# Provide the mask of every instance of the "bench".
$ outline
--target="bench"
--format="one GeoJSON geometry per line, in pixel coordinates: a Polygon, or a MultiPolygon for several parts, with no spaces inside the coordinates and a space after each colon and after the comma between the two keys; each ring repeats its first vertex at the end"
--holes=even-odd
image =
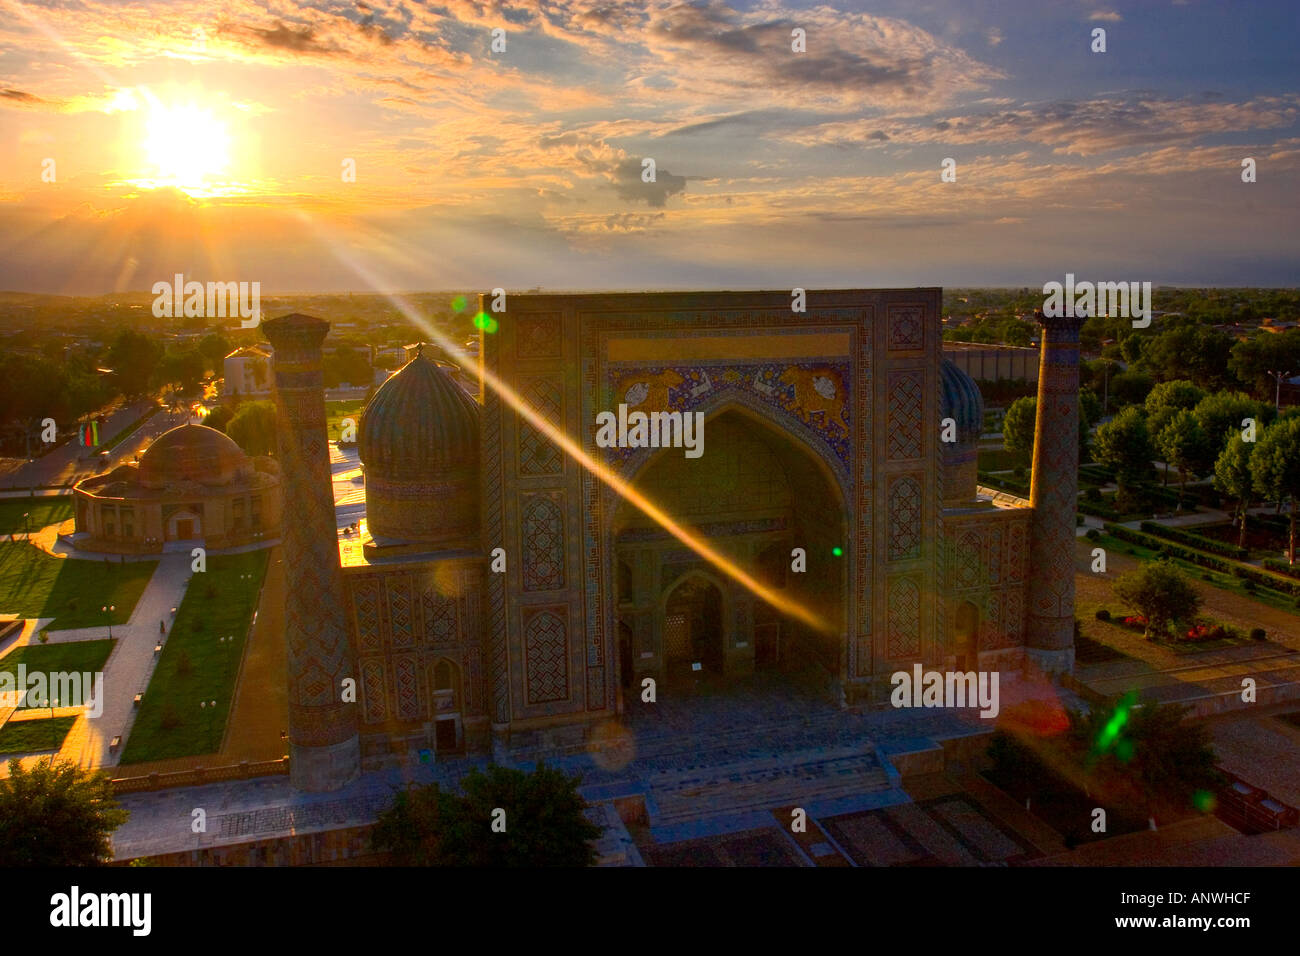
{"type": "Polygon", "coordinates": [[[110,752],[115,754],[120,747],[121,743],[121,735],[115,735],[110,742],[110,752]]]}

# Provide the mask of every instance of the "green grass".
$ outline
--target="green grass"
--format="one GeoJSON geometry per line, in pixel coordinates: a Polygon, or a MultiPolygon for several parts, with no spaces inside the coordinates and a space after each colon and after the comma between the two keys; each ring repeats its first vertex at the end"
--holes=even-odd
{"type": "Polygon", "coordinates": [[[0,753],[9,754],[41,752],[56,750],[60,747],[76,720],[76,716],[59,716],[61,717],[8,722],[0,731],[0,753]]]}
{"type": "MultiPolygon", "coordinates": [[[[1191,578],[1198,581],[1203,580],[1220,588],[1246,598],[1252,599],[1277,609],[1294,613],[1296,609],[1293,598],[1260,588],[1253,592],[1247,591],[1243,586],[1244,580],[1234,575],[1216,571],[1176,557],[1168,557],[1169,561],[1191,578]]],[[[1129,554],[1131,549],[1133,556],[1143,561],[1155,561],[1160,555],[1152,549],[1115,538],[1103,532],[1092,544],[1106,549],[1108,553],[1129,554]]],[[[1112,607],[1112,614],[1117,614],[1112,607]]]]}
{"type": "Polygon", "coordinates": [[[1018,465],[1026,467],[1028,473],[1028,462],[1021,457],[1010,452],[1003,448],[981,448],[978,453],[978,471],[995,471],[1012,470],[1018,465]]]}
{"type": "Polygon", "coordinates": [[[361,412],[365,404],[364,400],[348,400],[344,401],[326,401],[328,435],[330,440],[337,440],[341,438],[342,432],[342,419],[350,417],[355,421],[359,430],[361,412]]]}
{"type": "Polygon", "coordinates": [[[110,440],[99,446],[98,451],[112,450],[132,435],[152,416],[162,410],[160,406],[154,405],[140,417],[121,431],[110,440]]]}
{"type": "Polygon", "coordinates": [[[39,671],[44,673],[61,672],[99,672],[110,655],[116,640],[100,639],[64,643],[30,644],[18,647],[0,659],[0,671],[16,675],[19,664],[25,664],[29,673],[39,671]]]}
{"type": "Polygon", "coordinates": [[[49,525],[58,524],[73,516],[73,500],[71,495],[54,497],[0,499],[0,535],[23,532],[29,530],[34,533],[49,525]],[[29,517],[25,523],[23,513],[29,513],[29,517]]]}
{"type": "Polygon", "coordinates": [[[127,764],[211,753],[220,745],[232,698],[233,687],[260,588],[265,575],[268,551],[263,550],[244,554],[209,556],[206,572],[193,575],[164,645],[164,650],[148,686],[120,762],[127,764]],[[201,700],[217,700],[217,707],[211,712],[198,706],[201,700]],[[219,643],[219,637],[234,636],[228,647],[219,643]],[[241,580],[242,574],[252,574],[251,580],[241,580]]]}
{"type": "Polygon", "coordinates": [[[0,612],[17,614],[26,618],[50,617],[55,619],[47,629],[66,629],[106,625],[109,617],[99,609],[113,605],[112,624],[125,624],[158,565],[156,561],[126,562],[56,558],[25,542],[0,542],[0,612]]]}

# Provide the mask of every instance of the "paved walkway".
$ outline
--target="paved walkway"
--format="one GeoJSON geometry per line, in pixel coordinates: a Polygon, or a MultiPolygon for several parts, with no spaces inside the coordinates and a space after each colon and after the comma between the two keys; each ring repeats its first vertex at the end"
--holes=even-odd
{"type": "MultiPolygon", "coordinates": [[[[159,621],[172,622],[172,608],[179,606],[190,576],[190,556],[186,554],[164,555],[136,605],[129,622],[111,629],[116,643],[103,669],[103,711],[97,719],[82,714],[67,736],[57,758],[71,761],[87,769],[115,764],[118,756],[109,750],[112,738],[120,735],[125,742],[135,715],[133,696],[145,691],[157,661],[154,648],[159,639],[159,621]]],[[[105,639],[108,635],[105,626],[47,632],[47,644],[105,639]]],[[[14,647],[30,644],[51,618],[28,620],[14,647]]]]}

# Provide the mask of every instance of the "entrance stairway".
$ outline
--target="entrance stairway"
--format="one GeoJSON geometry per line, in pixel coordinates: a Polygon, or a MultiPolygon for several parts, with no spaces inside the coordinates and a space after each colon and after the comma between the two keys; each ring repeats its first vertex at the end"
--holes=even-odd
{"type": "Polygon", "coordinates": [[[803,751],[679,770],[662,770],[643,777],[653,806],[650,823],[656,827],[671,827],[713,816],[739,814],[748,811],[811,803],[890,790],[896,782],[870,745],[823,751],[803,751]]]}

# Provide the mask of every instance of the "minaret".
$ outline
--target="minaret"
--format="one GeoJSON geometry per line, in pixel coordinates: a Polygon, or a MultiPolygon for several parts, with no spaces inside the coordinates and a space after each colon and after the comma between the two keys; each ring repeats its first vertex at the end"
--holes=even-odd
{"type": "Polygon", "coordinates": [[[293,314],[264,322],[261,327],[273,347],[274,394],[277,414],[277,438],[283,498],[282,542],[286,571],[286,638],[288,646],[288,683],[290,770],[292,786],[303,791],[327,791],[341,788],[360,774],[360,756],[356,704],[343,702],[342,680],[356,677],[342,599],[342,580],[328,450],[321,347],[330,325],[315,317],[293,314]]]}
{"type": "Polygon", "coordinates": [[[1078,465],[1079,373],[1079,334],[1084,318],[1071,316],[1049,318],[1040,313],[1036,317],[1042,327],[1042,334],[1031,491],[1031,517],[1027,634],[1027,652],[1030,660],[1047,673],[1072,672],[1074,660],[1075,560],[1078,465]]]}

